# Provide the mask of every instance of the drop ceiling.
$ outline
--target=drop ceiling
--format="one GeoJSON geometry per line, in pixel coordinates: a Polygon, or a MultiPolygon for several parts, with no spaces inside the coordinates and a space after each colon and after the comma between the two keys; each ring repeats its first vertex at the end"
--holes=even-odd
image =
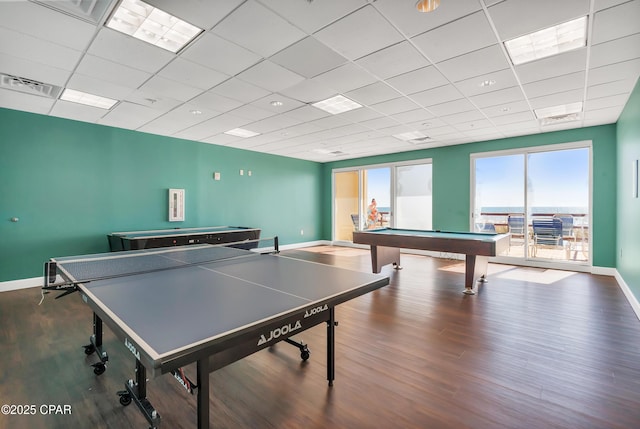
{"type": "Polygon", "coordinates": [[[23,1],[0,1],[0,74],[5,75],[0,86],[0,107],[307,160],[323,162],[591,126],[616,123],[640,74],[640,0],[442,0],[438,10],[425,14],[415,10],[415,0],[147,0],[151,4],[205,30],[177,55],[103,26],[118,1],[89,0],[23,1]],[[577,18],[588,16],[587,47],[516,66],[509,59],[503,41],[577,18]],[[59,90],[42,91],[41,87],[68,88],[118,100],[109,111],[58,99],[59,90]],[[583,110],[578,119],[542,125],[533,110],[582,101],[583,110]],[[333,116],[311,105],[339,93],[361,104],[361,108],[333,116]],[[261,134],[246,139],[224,133],[238,127],[261,134]],[[416,131],[427,137],[406,142],[393,136],[416,131]],[[27,87],[11,85],[15,78],[36,84],[27,87]]]}

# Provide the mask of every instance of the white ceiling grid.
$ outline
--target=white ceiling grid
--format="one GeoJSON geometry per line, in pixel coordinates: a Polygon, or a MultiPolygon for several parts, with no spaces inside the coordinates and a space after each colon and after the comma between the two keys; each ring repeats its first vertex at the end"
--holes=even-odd
{"type": "Polygon", "coordinates": [[[117,0],[97,0],[99,17],[72,10],[87,2],[70,0],[38,1],[0,1],[0,72],[119,100],[110,111],[0,87],[0,107],[31,112],[314,161],[323,162],[611,123],[616,122],[640,74],[640,0],[443,0],[435,12],[424,14],[415,10],[415,0],[220,0],[211,3],[197,0],[146,0],[151,4],[205,30],[192,44],[175,54],[103,27],[117,0]],[[587,47],[515,66],[510,62],[503,41],[582,16],[588,16],[587,47]],[[532,110],[581,101],[585,109],[579,120],[542,126],[532,110]],[[362,108],[333,116],[310,105],[340,93],[362,104],[362,108]],[[424,142],[406,142],[392,136],[417,130],[430,137],[424,142]],[[262,134],[249,138],[232,137],[223,132],[240,127],[262,134]]]}

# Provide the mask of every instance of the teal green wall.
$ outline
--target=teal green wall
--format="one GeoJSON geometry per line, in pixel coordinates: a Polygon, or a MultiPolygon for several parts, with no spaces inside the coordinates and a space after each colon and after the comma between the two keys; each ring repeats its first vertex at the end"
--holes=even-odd
{"type": "Polygon", "coordinates": [[[107,233],[115,231],[183,227],[226,225],[260,227],[264,237],[278,235],[283,245],[321,239],[320,207],[322,195],[321,164],[102,126],[0,108],[0,281],[41,276],[43,262],[50,257],[108,251],[107,233]],[[167,188],[185,188],[186,222],[168,222],[167,188]],[[212,180],[215,171],[222,173],[220,182],[212,180]],[[20,222],[10,222],[11,217],[18,217],[20,222]],[[245,174],[247,170],[252,170],[252,177],[245,174]],[[244,176],[239,175],[240,168],[245,170],[244,176]]]}
{"type": "Polygon", "coordinates": [[[341,161],[324,164],[324,237],[331,238],[331,169],[339,168],[429,158],[433,158],[433,228],[445,230],[469,230],[470,198],[470,155],[474,153],[591,140],[593,149],[593,228],[592,233],[594,253],[593,264],[600,267],[615,267],[616,225],[616,134],[615,124],[534,135],[517,137],[462,145],[451,146],[351,160],[341,161]]]}
{"type": "Polygon", "coordinates": [[[634,294],[637,300],[640,301],[640,198],[632,198],[632,161],[640,159],[640,81],[638,81],[635,88],[622,113],[617,124],[617,143],[618,147],[617,160],[618,187],[617,200],[618,227],[616,257],[616,265],[619,273],[634,294]]]}

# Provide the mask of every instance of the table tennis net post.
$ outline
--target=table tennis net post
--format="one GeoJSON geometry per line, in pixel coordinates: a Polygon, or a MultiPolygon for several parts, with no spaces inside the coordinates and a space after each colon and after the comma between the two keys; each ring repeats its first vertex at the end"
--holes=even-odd
{"type": "Polygon", "coordinates": [[[77,284],[94,281],[135,275],[210,263],[229,261],[266,254],[279,253],[279,244],[278,237],[265,238],[220,244],[205,244],[169,247],[68,257],[59,260],[53,259],[44,263],[44,282],[43,289],[65,291],[62,296],[77,290],[77,284]]]}

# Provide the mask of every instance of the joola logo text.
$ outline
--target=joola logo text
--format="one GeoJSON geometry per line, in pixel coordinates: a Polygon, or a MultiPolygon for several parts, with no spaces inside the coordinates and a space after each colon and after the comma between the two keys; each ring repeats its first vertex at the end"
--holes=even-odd
{"type": "Polygon", "coordinates": [[[288,324],[270,331],[267,338],[265,335],[261,335],[258,341],[258,346],[266,343],[278,338],[282,336],[286,336],[291,333],[302,328],[300,321],[299,320],[294,323],[288,324]]]}
{"type": "Polygon", "coordinates": [[[135,346],[131,343],[129,342],[127,338],[125,338],[124,344],[139,361],[140,357],[140,354],[137,350],[135,346]]]}
{"type": "Polygon", "coordinates": [[[324,311],[328,310],[328,305],[324,304],[326,305],[319,306],[306,311],[304,317],[305,318],[306,318],[324,311]]]}

